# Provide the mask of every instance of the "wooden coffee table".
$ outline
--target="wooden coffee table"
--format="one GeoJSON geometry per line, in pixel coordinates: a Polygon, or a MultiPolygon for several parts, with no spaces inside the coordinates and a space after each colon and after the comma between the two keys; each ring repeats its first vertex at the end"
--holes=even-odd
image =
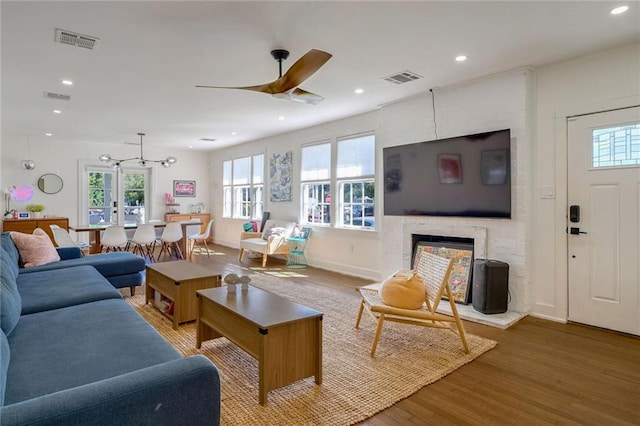
{"type": "Polygon", "coordinates": [[[203,265],[182,260],[150,264],[146,266],[146,304],[154,300],[156,291],[173,301],[173,314],[161,311],[166,316],[173,321],[173,328],[177,329],[180,323],[196,320],[197,314],[196,290],[219,287],[221,283],[221,274],[203,265]]]}
{"type": "Polygon", "coordinates": [[[315,383],[320,385],[322,381],[322,313],[252,286],[243,291],[239,284],[235,293],[228,292],[227,286],[197,291],[198,307],[196,348],[200,348],[203,341],[220,337],[225,337],[259,361],[259,401],[261,405],[266,405],[268,392],[272,390],[311,376],[315,376],[315,383]]]}

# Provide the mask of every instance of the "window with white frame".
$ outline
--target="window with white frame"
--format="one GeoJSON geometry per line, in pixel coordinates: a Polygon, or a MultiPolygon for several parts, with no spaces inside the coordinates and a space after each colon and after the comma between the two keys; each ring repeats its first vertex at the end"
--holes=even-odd
{"type": "Polygon", "coordinates": [[[246,218],[261,219],[264,206],[264,154],[257,155],[228,160],[223,162],[223,217],[246,218]]]}
{"type": "Polygon", "coordinates": [[[331,225],[343,228],[354,228],[375,229],[375,137],[373,133],[339,138],[334,145],[330,142],[302,146],[301,183],[301,223],[331,225]],[[332,188],[337,188],[334,192],[338,195],[332,198],[332,188]],[[335,218],[332,223],[332,213],[335,218]]]}
{"type": "Polygon", "coordinates": [[[307,224],[331,224],[331,142],[303,146],[301,156],[301,205],[302,209],[300,222],[307,224]]]}
{"type": "Polygon", "coordinates": [[[338,202],[338,211],[339,227],[375,229],[375,212],[374,208],[375,198],[375,136],[370,134],[353,137],[338,139],[337,144],[336,177],[339,197],[338,202]]]}

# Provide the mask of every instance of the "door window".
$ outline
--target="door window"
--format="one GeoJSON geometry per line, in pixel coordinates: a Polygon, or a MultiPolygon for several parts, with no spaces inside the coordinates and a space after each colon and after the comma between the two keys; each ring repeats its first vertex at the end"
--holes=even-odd
{"type": "Polygon", "coordinates": [[[621,126],[601,128],[592,130],[592,137],[593,143],[592,156],[593,160],[592,164],[594,168],[636,165],[640,165],[640,123],[621,126]]]}

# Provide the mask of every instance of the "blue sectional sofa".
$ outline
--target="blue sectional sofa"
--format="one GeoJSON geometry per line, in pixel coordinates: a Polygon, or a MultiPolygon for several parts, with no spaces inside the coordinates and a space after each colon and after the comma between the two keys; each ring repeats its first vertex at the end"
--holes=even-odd
{"type": "Polygon", "coordinates": [[[30,268],[23,268],[19,271],[23,273],[47,271],[75,266],[88,265],[92,266],[96,269],[116,288],[124,288],[129,287],[131,291],[131,295],[135,295],[135,287],[141,285],[143,281],[143,273],[145,269],[145,262],[143,258],[132,254],[128,252],[113,252],[83,257],[80,249],[76,247],[56,248],[62,260],[30,268]]]}
{"type": "Polygon", "coordinates": [[[218,425],[220,420],[220,384],[218,370],[207,358],[200,356],[183,357],[123,299],[121,295],[95,266],[81,265],[54,269],[18,268],[18,252],[7,232],[0,236],[0,424],[4,426],[33,424],[66,425],[218,425]]]}

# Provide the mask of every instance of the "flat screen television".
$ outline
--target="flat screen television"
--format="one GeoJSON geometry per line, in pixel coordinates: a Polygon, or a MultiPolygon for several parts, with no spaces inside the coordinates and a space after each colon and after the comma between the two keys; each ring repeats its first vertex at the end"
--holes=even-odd
{"type": "Polygon", "coordinates": [[[495,218],[511,218],[510,146],[511,142],[510,129],[501,130],[469,135],[383,148],[384,194],[384,214],[398,216],[418,215],[433,216],[449,216],[495,218]]]}

